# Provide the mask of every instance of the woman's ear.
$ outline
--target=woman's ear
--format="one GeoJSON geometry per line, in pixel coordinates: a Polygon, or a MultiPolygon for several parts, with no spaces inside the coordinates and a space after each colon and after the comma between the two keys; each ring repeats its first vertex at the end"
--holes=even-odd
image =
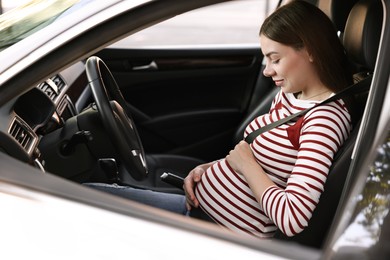
{"type": "Polygon", "coordinates": [[[314,59],[312,55],[313,54],[311,54],[306,50],[309,60],[311,63],[315,60],[314,59]]]}
{"type": "Polygon", "coordinates": [[[307,56],[307,57],[309,61],[309,62],[313,63],[314,61],[314,59],[312,55],[307,49],[305,46],[303,50],[304,51],[307,56]]]}

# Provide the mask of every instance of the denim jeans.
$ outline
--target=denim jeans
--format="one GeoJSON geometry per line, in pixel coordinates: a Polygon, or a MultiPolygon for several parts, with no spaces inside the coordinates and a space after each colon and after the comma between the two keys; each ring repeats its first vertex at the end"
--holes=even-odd
{"type": "Polygon", "coordinates": [[[126,186],[121,186],[116,184],[94,183],[84,183],[86,186],[115,195],[135,201],[141,203],[151,206],[170,211],[176,213],[184,215],[188,215],[187,209],[185,204],[186,200],[184,195],[166,193],[134,188],[126,186]]]}

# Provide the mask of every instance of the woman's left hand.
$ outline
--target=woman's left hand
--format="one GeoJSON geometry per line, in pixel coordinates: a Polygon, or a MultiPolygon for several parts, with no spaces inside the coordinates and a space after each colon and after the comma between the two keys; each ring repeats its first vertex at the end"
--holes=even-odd
{"type": "Polygon", "coordinates": [[[257,164],[256,160],[248,143],[244,141],[240,141],[235,147],[234,149],[230,151],[228,155],[227,154],[226,159],[230,166],[238,173],[243,174],[245,171],[245,167],[254,164],[258,165],[257,164]]]}

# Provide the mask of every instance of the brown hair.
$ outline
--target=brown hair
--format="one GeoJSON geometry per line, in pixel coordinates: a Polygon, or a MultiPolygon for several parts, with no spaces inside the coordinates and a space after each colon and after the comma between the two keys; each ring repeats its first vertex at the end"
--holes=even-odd
{"type": "Polygon", "coordinates": [[[298,50],[305,47],[308,52],[312,57],[315,68],[322,83],[335,92],[337,92],[352,84],[352,77],[348,61],[343,47],[338,37],[334,26],[328,16],[315,6],[309,3],[302,1],[296,0],[280,7],[265,20],[260,30],[261,34],[272,40],[291,47],[298,50]]]}

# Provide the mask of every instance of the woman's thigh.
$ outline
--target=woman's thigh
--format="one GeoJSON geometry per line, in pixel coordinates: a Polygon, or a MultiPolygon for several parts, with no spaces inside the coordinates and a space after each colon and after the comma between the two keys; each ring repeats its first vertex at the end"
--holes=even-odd
{"type": "Polygon", "coordinates": [[[128,199],[145,204],[151,206],[170,211],[176,213],[186,215],[187,211],[185,203],[185,195],[157,192],[150,190],[139,189],[126,186],[121,186],[116,184],[94,183],[84,183],[86,186],[128,199]]]}

